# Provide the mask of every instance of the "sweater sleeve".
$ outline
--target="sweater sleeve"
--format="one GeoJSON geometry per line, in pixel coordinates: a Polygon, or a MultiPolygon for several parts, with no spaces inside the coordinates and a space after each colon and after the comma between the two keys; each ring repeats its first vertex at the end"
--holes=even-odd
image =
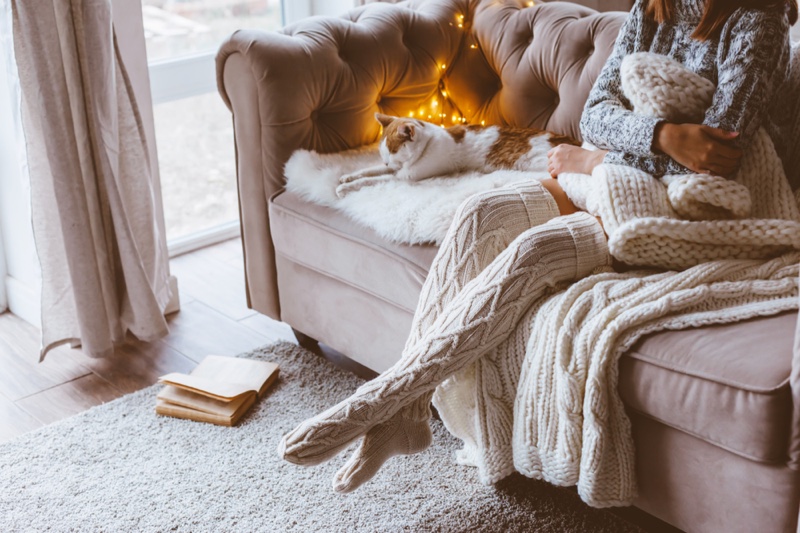
{"type": "Polygon", "coordinates": [[[657,118],[640,115],[633,112],[631,102],[624,96],[621,84],[620,67],[624,57],[634,52],[648,50],[657,28],[657,23],[645,14],[647,0],[637,0],[629,16],[621,29],[613,50],[590,93],[582,115],[580,125],[583,138],[598,148],[624,153],[630,157],[653,157],[652,145],[655,127],[661,120],[657,118]]]}
{"type": "Polygon", "coordinates": [[[740,133],[739,144],[745,147],[760,127],[765,123],[770,103],[776,96],[788,74],[790,54],[790,41],[788,20],[782,9],[768,10],[740,10],[737,17],[729,22],[723,30],[717,55],[718,71],[717,89],[714,95],[711,107],[707,110],[704,125],[740,133]]]}

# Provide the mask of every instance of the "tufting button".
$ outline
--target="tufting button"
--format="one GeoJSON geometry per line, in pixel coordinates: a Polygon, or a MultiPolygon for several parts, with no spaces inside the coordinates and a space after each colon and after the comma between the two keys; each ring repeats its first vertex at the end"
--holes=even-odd
{"type": "Polygon", "coordinates": [[[315,121],[317,121],[319,114],[317,110],[313,110],[310,115],[310,120],[315,121]]]}

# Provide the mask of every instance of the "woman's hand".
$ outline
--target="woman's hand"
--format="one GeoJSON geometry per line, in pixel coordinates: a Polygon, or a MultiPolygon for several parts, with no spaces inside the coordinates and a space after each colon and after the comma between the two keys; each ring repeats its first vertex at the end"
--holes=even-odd
{"type": "Polygon", "coordinates": [[[677,162],[695,172],[717,175],[730,178],[739,170],[742,152],[734,143],[740,134],[703,125],[689,124],[676,124],[664,122],[657,127],[654,139],[654,148],[668,155],[677,162]]]}

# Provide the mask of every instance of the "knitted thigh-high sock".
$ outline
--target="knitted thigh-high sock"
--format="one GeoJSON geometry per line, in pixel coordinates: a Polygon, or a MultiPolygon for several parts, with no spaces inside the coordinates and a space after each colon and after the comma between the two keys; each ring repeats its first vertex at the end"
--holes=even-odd
{"type": "MultiPolygon", "coordinates": [[[[558,207],[549,192],[536,180],[476,194],[461,205],[432,265],[423,287],[406,347],[408,349],[418,342],[446,304],[520,234],[559,215],[558,207]]],[[[429,425],[432,392],[424,394],[386,421],[370,429],[355,452],[334,477],[333,485],[336,492],[350,492],[372,478],[385,461],[395,455],[419,453],[430,445],[432,438],[429,425]]]]}
{"type": "Polygon", "coordinates": [[[283,437],[278,450],[284,459],[297,464],[317,464],[332,457],[351,442],[377,425],[387,421],[403,408],[433,390],[448,377],[469,365],[479,356],[494,348],[507,338],[530,305],[560,284],[582,278],[600,266],[607,266],[610,262],[604,231],[597,220],[586,212],[557,218],[521,234],[474,279],[468,283],[442,310],[420,339],[403,353],[401,360],[385,373],[363,385],[349,398],[315,417],[311,418],[283,437]]]}

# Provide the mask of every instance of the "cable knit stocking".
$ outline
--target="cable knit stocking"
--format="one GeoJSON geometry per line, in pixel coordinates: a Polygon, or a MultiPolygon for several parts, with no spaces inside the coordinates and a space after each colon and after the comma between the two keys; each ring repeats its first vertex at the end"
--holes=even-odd
{"type": "Polygon", "coordinates": [[[476,358],[499,345],[510,335],[529,306],[555,287],[584,277],[598,267],[606,267],[610,262],[604,231],[595,218],[585,213],[575,214],[557,218],[522,233],[475,278],[464,286],[442,310],[420,339],[404,352],[400,361],[382,375],[360,387],[353,396],[317,416],[307,420],[283,438],[278,450],[285,460],[298,464],[317,464],[326,460],[374,427],[389,420],[404,407],[429,394],[445,379],[472,363],[476,358]]]}
{"type": "MultiPolygon", "coordinates": [[[[410,350],[421,338],[442,310],[468,282],[475,277],[520,234],[559,215],[556,203],[544,187],[536,180],[476,194],[461,205],[434,260],[421,292],[411,331],[405,349],[410,350]]],[[[395,455],[419,453],[429,446],[432,439],[429,426],[431,393],[426,393],[385,422],[369,430],[358,449],[334,477],[333,485],[336,492],[350,492],[372,478],[385,461],[395,455]]]]}

